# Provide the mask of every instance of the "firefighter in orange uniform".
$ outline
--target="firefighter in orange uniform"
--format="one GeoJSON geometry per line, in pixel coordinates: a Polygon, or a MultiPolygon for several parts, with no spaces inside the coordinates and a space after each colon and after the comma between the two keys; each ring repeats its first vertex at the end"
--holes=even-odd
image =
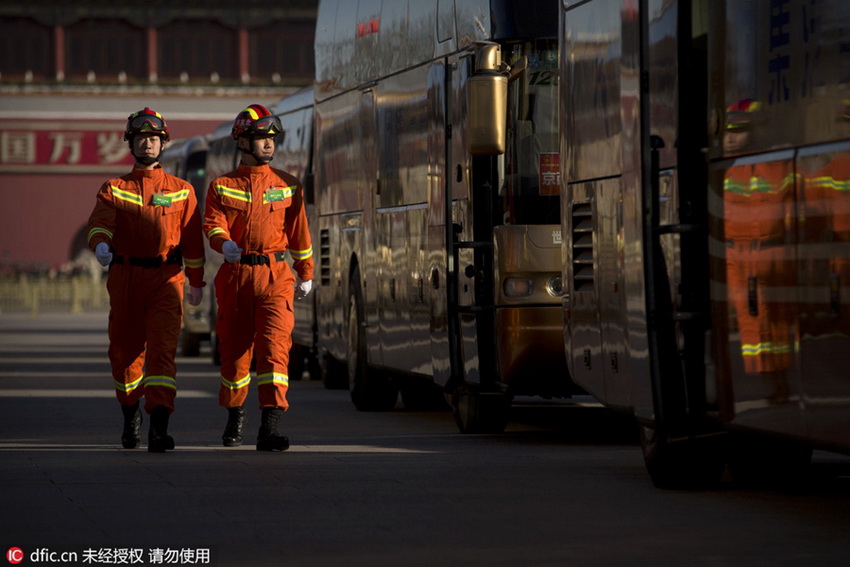
{"type": "Polygon", "coordinates": [[[167,125],[160,114],[147,107],[129,116],[124,136],[135,159],[133,170],[128,175],[106,181],[99,190],[95,206],[89,220],[89,244],[101,264],[110,266],[107,287],[110,296],[109,333],[109,354],[117,397],[124,415],[123,448],[139,447],[142,416],[138,401],[145,396],[144,410],[150,415],[148,452],[163,452],[174,448],[174,439],[166,432],[176,393],[176,372],[175,357],[182,321],[185,278],[189,280],[189,303],[197,306],[202,299],[204,254],[200,215],[195,194],[190,184],[164,172],[157,161],[169,136],[167,125]],[[185,262],[185,277],[181,269],[185,262]]]}
{"type": "MultiPolygon", "coordinates": [[[[823,306],[813,314],[816,332],[827,335],[837,332],[846,337],[850,336],[850,303],[845,296],[850,285],[850,210],[850,152],[839,152],[828,156],[828,161],[815,171],[806,176],[804,193],[806,202],[805,229],[806,243],[818,246],[814,250],[823,251],[829,250],[827,254],[817,256],[817,266],[814,270],[818,275],[825,274],[826,281],[818,281],[829,290],[826,302],[817,301],[816,305],[823,306]]],[[[850,134],[850,100],[845,100],[838,118],[839,135],[846,137],[850,134]]]]}
{"type": "Polygon", "coordinates": [[[237,114],[231,133],[243,155],[238,169],[212,181],[208,190],[203,229],[213,249],[223,254],[225,261],[214,278],[218,308],[217,329],[221,359],[220,405],[228,409],[228,417],[222,439],[224,447],[241,445],[246,417],[244,406],[249,386],[252,355],[256,362],[259,401],[262,417],[256,448],[265,451],[285,451],[289,446],[289,439],[278,432],[278,421],[289,406],[287,399],[288,381],[287,371],[292,329],[294,325],[293,298],[304,298],[311,290],[314,269],[311,240],[302,200],[302,186],[294,176],[269,166],[275,150],[275,136],[282,132],[280,121],[261,105],[254,104],[237,114]],[[287,249],[291,255],[296,278],[285,259],[287,249]]]}
{"type": "MultiPolygon", "coordinates": [[[[793,322],[790,299],[781,297],[782,290],[793,286],[794,271],[793,256],[786,247],[793,242],[794,202],[794,170],[792,161],[779,161],[734,166],[727,170],[724,182],[724,225],[727,248],[727,282],[731,301],[738,323],[744,367],[746,374],[761,375],[772,392],[768,395],[770,402],[781,403],[788,399],[788,384],[785,372],[792,362],[792,339],[788,334],[793,322]]],[[[754,115],[758,111],[759,103],[745,98],[727,109],[724,149],[727,156],[750,150],[754,115]]]]}

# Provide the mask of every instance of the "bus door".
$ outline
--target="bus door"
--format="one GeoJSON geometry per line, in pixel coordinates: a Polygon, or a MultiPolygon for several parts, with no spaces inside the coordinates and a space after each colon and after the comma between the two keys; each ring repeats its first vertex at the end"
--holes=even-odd
{"type": "Polygon", "coordinates": [[[456,57],[452,63],[447,60],[436,63],[431,67],[428,78],[430,117],[428,132],[429,163],[428,168],[428,183],[427,286],[429,291],[431,350],[434,383],[442,388],[446,387],[452,374],[451,352],[455,349],[450,339],[449,308],[450,285],[448,243],[452,237],[447,232],[446,218],[452,218],[453,187],[458,181],[451,168],[454,140],[451,135],[453,120],[452,109],[456,106],[451,103],[452,67],[457,65],[456,57]]]}
{"type": "Polygon", "coordinates": [[[476,293],[486,276],[476,259],[488,245],[492,258],[492,243],[474,243],[473,233],[471,184],[472,166],[467,147],[467,83],[472,73],[473,55],[451,56],[443,69],[439,64],[433,67],[429,76],[434,108],[432,133],[429,138],[430,164],[436,174],[429,185],[430,210],[428,231],[431,254],[429,276],[431,292],[431,339],[434,381],[448,391],[453,391],[463,384],[480,384],[477,320],[481,307],[476,301],[476,293]]]}
{"type": "MultiPolygon", "coordinates": [[[[454,301],[450,308],[453,312],[459,350],[456,369],[464,384],[476,387],[482,384],[482,374],[492,380],[496,369],[486,367],[493,358],[479,349],[488,347],[479,338],[492,336],[493,318],[492,276],[493,270],[492,221],[492,204],[497,182],[494,157],[488,156],[471,156],[465,144],[454,157],[458,167],[462,163],[463,189],[464,203],[455,208],[453,220],[452,257],[456,285],[454,301]]],[[[468,135],[470,109],[466,101],[467,86],[472,78],[475,62],[472,56],[459,61],[456,93],[460,99],[455,109],[461,109],[461,129],[468,135]]]]}

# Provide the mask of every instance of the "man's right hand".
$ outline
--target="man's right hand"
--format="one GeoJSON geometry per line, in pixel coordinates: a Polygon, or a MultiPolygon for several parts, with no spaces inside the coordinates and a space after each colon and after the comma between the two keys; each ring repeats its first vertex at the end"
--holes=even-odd
{"type": "Polygon", "coordinates": [[[112,262],[113,258],[113,253],[109,249],[109,245],[105,242],[101,242],[97,244],[95,249],[95,253],[97,261],[103,266],[107,266],[112,262]]]}
{"type": "Polygon", "coordinates": [[[226,261],[230,263],[240,262],[242,254],[242,249],[238,247],[234,241],[230,240],[222,243],[222,252],[226,261]]]}

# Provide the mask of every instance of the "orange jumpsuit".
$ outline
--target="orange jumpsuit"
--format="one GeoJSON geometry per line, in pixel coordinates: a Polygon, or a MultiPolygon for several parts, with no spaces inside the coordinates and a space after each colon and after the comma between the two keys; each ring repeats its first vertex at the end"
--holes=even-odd
{"type": "Polygon", "coordinates": [[[294,325],[293,304],[295,278],[283,255],[288,249],[293,261],[293,267],[302,280],[312,280],[314,267],[310,234],[302,200],[302,187],[294,176],[265,165],[255,166],[240,165],[236,170],[212,181],[207,194],[203,229],[213,249],[221,253],[223,243],[231,239],[243,250],[243,262],[223,264],[215,277],[215,288],[218,305],[217,329],[221,359],[220,405],[230,408],[243,405],[248,392],[252,355],[256,362],[260,408],[287,408],[288,376],[287,372],[292,329],[294,325]],[[246,255],[266,255],[268,263],[248,263],[246,255]]]}
{"type": "Polygon", "coordinates": [[[792,346],[788,329],[793,325],[792,298],[785,298],[780,295],[794,286],[794,254],[786,245],[794,240],[793,228],[795,189],[793,162],[769,162],[732,167],[727,171],[724,186],[724,227],[727,244],[727,282],[731,302],[738,321],[745,372],[753,374],[778,372],[789,367],[792,360],[792,346]]]}
{"type": "Polygon", "coordinates": [[[805,180],[806,217],[805,221],[806,243],[816,246],[816,266],[814,270],[819,284],[829,291],[827,296],[820,296],[826,300],[816,302],[817,310],[812,314],[815,328],[826,334],[836,331],[850,337],[850,301],[847,297],[847,290],[850,285],[850,220],[850,153],[840,153],[805,180]],[[819,279],[825,276],[825,281],[819,279]]]}
{"type": "Polygon", "coordinates": [[[184,281],[180,256],[191,286],[203,287],[204,248],[197,199],[190,184],[159,169],[147,170],[134,168],[131,173],[103,184],[98,193],[95,206],[89,220],[89,245],[92,250],[101,242],[109,244],[114,255],[107,282],[110,299],[109,328],[109,354],[118,401],[123,405],[134,405],[144,394],[147,413],[161,404],[173,412],[176,392],[176,366],[174,360],[182,322],[184,281]]]}

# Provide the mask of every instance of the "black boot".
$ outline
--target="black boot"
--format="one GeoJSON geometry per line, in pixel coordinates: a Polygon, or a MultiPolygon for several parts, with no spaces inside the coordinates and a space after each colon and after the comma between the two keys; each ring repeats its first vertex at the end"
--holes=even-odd
{"type": "Polygon", "coordinates": [[[124,418],[124,424],[121,439],[123,448],[128,449],[134,449],[139,447],[141,442],[140,428],[142,423],[142,415],[138,401],[132,405],[121,405],[124,418]]]}
{"type": "Polygon", "coordinates": [[[222,438],[224,447],[232,447],[241,446],[243,439],[243,432],[246,421],[246,414],[243,406],[234,407],[228,408],[228,418],[222,438]]]}
{"type": "Polygon", "coordinates": [[[167,450],[173,450],[175,446],[173,438],[167,434],[168,423],[170,415],[168,409],[164,406],[157,406],[151,413],[150,419],[148,452],[164,453],[167,450]]]}
{"type": "Polygon", "coordinates": [[[289,447],[289,438],[278,434],[277,426],[283,411],[278,408],[262,408],[262,422],[258,436],[256,449],[259,451],[286,451],[289,447]]]}

